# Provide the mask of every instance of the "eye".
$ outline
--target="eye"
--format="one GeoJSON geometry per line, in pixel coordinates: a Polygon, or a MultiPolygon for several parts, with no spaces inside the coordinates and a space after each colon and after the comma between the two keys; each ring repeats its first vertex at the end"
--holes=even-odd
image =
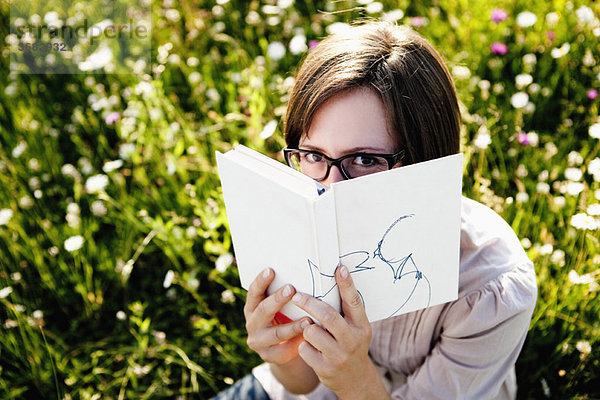
{"type": "Polygon", "coordinates": [[[362,156],[357,156],[353,158],[353,164],[354,164],[361,167],[369,167],[378,166],[381,162],[379,158],[375,157],[371,157],[366,155],[360,155],[362,156]]]}
{"type": "Polygon", "coordinates": [[[314,163],[322,162],[323,158],[320,154],[316,153],[306,153],[304,154],[304,158],[307,162],[314,163]]]}

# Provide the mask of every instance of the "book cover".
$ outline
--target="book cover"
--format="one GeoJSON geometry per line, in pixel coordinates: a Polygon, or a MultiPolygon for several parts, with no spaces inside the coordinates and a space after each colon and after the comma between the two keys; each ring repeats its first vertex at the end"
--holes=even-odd
{"type": "MultiPolygon", "coordinates": [[[[320,195],[316,181],[282,164],[241,145],[224,154],[217,153],[217,161],[236,259],[242,285],[246,289],[263,268],[272,267],[277,275],[267,292],[271,293],[289,282],[299,291],[313,295],[340,310],[340,300],[333,274],[339,263],[348,267],[371,322],[457,299],[460,234],[460,210],[462,183],[462,153],[332,184],[330,189],[320,195]]],[[[306,314],[290,302],[281,311],[293,320],[306,314]]]]}

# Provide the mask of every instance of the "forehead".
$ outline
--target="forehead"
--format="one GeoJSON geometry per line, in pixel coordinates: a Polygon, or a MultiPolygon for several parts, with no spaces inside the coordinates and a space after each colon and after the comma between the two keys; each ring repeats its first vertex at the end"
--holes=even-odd
{"type": "Polygon", "coordinates": [[[316,110],[307,134],[301,138],[299,145],[312,147],[321,150],[331,156],[337,156],[353,151],[368,151],[390,153],[395,151],[395,141],[387,125],[386,112],[384,105],[379,96],[370,88],[362,87],[341,92],[328,99],[316,110]]]}

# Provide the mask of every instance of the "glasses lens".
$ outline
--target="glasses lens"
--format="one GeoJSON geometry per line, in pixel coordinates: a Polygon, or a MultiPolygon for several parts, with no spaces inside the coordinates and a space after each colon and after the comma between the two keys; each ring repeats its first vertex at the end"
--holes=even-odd
{"type": "Polygon", "coordinates": [[[327,170],[327,162],[320,154],[309,152],[293,151],[288,153],[287,160],[288,158],[288,163],[291,167],[316,180],[322,179],[327,170]]]}
{"type": "Polygon", "coordinates": [[[365,155],[358,155],[356,156],[347,158],[341,161],[342,167],[350,178],[354,178],[379,172],[385,171],[389,169],[388,163],[386,159],[382,157],[365,155]]]}

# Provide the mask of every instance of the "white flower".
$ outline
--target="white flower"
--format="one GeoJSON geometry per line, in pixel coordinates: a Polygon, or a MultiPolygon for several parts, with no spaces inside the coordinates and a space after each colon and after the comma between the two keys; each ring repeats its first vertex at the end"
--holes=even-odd
{"type": "Polygon", "coordinates": [[[528,193],[524,192],[518,192],[515,197],[516,202],[519,203],[523,203],[528,201],[529,200],[529,196],[528,193]]]}
{"type": "Polygon", "coordinates": [[[6,297],[10,295],[13,291],[12,287],[8,286],[0,290],[0,299],[6,298],[6,297]]]}
{"type": "Polygon", "coordinates": [[[88,37],[99,37],[105,29],[112,26],[114,28],[112,20],[108,19],[105,19],[100,22],[89,27],[87,34],[88,37]]]}
{"type": "Polygon", "coordinates": [[[557,196],[553,198],[553,202],[556,207],[561,208],[565,206],[566,202],[566,201],[565,197],[561,196],[557,196]]]}
{"type": "Polygon", "coordinates": [[[468,67],[459,65],[457,65],[453,67],[452,71],[452,75],[457,79],[465,80],[470,78],[471,74],[471,72],[468,67]]]}
{"type": "Polygon", "coordinates": [[[568,278],[571,283],[576,284],[588,284],[594,281],[593,277],[589,274],[579,275],[575,270],[571,270],[568,275],[568,278]]]}
{"type": "Polygon", "coordinates": [[[80,214],[80,207],[75,203],[69,203],[67,206],[67,213],[76,215],[80,214]]]}
{"type": "Polygon", "coordinates": [[[292,54],[296,55],[304,52],[308,49],[306,36],[302,35],[295,35],[291,40],[289,44],[289,48],[292,54]]]}
{"type": "Polygon", "coordinates": [[[275,120],[270,120],[264,127],[262,131],[259,136],[262,139],[266,139],[273,135],[276,129],[277,125],[277,121],[275,120]]]}
{"type": "Polygon", "coordinates": [[[286,9],[293,5],[294,4],[294,0],[278,0],[277,2],[277,6],[281,9],[286,9]]]}
{"type": "Polygon", "coordinates": [[[78,162],[80,167],[83,174],[87,175],[91,174],[94,170],[94,169],[91,163],[87,158],[83,157],[78,160],[78,162]]]}
{"type": "Polygon", "coordinates": [[[520,90],[524,88],[533,82],[533,77],[529,74],[520,74],[515,77],[516,87],[520,90]]]}
{"type": "Polygon", "coordinates": [[[594,216],[600,216],[600,203],[595,203],[588,206],[586,212],[587,210],[587,214],[594,216]]]}
{"type": "Polygon", "coordinates": [[[516,21],[518,25],[525,28],[528,27],[533,26],[537,21],[537,16],[533,13],[528,11],[524,11],[524,12],[519,13],[516,18],[516,21]]]}
{"type": "Polygon", "coordinates": [[[166,19],[172,22],[176,22],[180,20],[180,14],[178,10],[176,9],[168,9],[167,11],[166,9],[165,15],[166,19]]]}
{"type": "Polygon", "coordinates": [[[523,59],[523,63],[529,65],[534,65],[537,61],[536,55],[532,53],[528,53],[524,55],[522,59],[523,59]]]}
{"type": "Polygon", "coordinates": [[[592,175],[595,181],[600,182],[600,158],[597,157],[590,161],[587,168],[588,173],[592,175]]]}
{"type": "Polygon", "coordinates": [[[552,254],[553,250],[553,245],[551,244],[546,244],[540,247],[540,254],[543,255],[548,255],[552,254]]]}
{"type": "Polygon", "coordinates": [[[43,311],[39,310],[35,310],[32,314],[32,318],[40,320],[43,319],[43,311]]]}
{"type": "Polygon", "coordinates": [[[119,157],[124,160],[129,160],[134,153],[136,148],[136,147],[134,143],[124,143],[119,146],[119,157]]]}
{"type": "Polygon", "coordinates": [[[68,176],[72,178],[77,180],[81,178],[81,174],[77,170],[72,164],[66,163],[68,164],[64,164],[61,168],[61,173],[66,176],[68,176]]]}
{"type": "Polygon", "coordinates": [[[584,340],[583,340],[576,342],[576,347],[578,351],[579,351],[583,354],[587,354],[591,353],[591,346],[589,342],[584,340]]]}
{"type": "Polygon", "coordinates": [[[561,267],[565,265],[565,258],[566,254],[563,250],[559,249],[556,249],[552,254],[551,258],[551,262],[561,267]]]}
{"type": "Polygon", "coordinates": [[[585,188],[584,184],[580,182],[575,182],[569,181],[567,184],[566,192],[570,195],[575,196],[582,192],[585,188]]]}
{"type": "Polygon", "coordinates": [[[594,230],[598,228],[598,225],[595,219],[591,216],[585,213],[579,213],[571,217],[570,225],[577,229],[584,230],[594,230]]]}
{"type": "Polygon", "coordinates": [[[168,270],[166,274],[163,283],[163,287],[166,289],[170,287],[172,283],[175,276],[174,272],[172,270],[168,270]]]}
{"type": "Polygon", "coordinates": [[[218,271],[222,273],[225,272],[228,267],[232,264],[234,259],[232,254],[228,253],[226,253],[219,256],[215,263],[215,267],[218,271]]]}
{"type": "Polygon", "coordinates": [[[153,92],[153,87],[150,83],[145,81],[140,81],[135,87],[134,91],[136,95],[141,95],[145,97],[153,92]]]}
{"type": "Polygon", "coordinates": [[[379,2],[372,2],[366,6],[366,12],[370,14],[379,13],[383,11],[383,4],[379,2]]]}
{"type": "Polygon", "coordinates": [[[76,236],[69,237],[69,238],[65,240],[64,245],[65,250],[69,251],[67,252],[72,252],[81,248],[84,242],[84,238],[80,235],[76,235],[76,236]]]}
{"type": "Polygon", "coordinates": [[[400,9],[395,9],[385,13],[381,16],[382,21],[383,20],[389,22],[395,22],[403,18],[404,16],[404,11],[400,9]]]}
{"type": "Polygon", "coordinates": [[[286,48],[281,42],[277,41],[273,42],[268,45],[267,54],[270,58],[276,61],[284,57],[285,56],[286,48]]]}
{"type": "Polygon", "coordinates": [[[117,319],[122,321],[126,319],[127,317],[126,313],[124,311],[120,310],[116,313],[116,317],[117,319]]]}
{"type": "Polygon", "coordinates": [[[94,193],[99,192],[105,189],[108,184],[108,176],[102,174],[98,174],[90,177],[86,181],[85,186],[86,190],[90,193],[94,193]]]}
{"type": "Polygon", "coordinates": [[[78,66],[81,71],[89,71],[96,70],[101,68],[106,67],[111,63],[114,57],[113,53],[111,48],[105,45],[101,45],[98,49],[91,54],[83,61],[78,63],[78,66]]]}
{"type": "Polygon", "coordinates": [[[528,103],[529,99],[529,96],[524,92],[519,92],[512,95],[510,100],[511,104],[514,108],[521,108],[525,107],[528,103]]]}
{"type": "Polygon", "coordinates": [[[490,89],[491,85],[490,81],[488,80],[482,79],[484,80],[480,80],[477,85],[483,91],[487,91],[490,89]]]}
{"type": "Polygon", "coordinates": [[[567,156],[568,165],[571,166],[581,165],[583,162],[583,158],[580,153],[574,150],[570,152],[569,152],[567,156]]]}
{"type": "Polygon", "coordinates": [[[226,289],[228,290],[224,290],[221,294],[221,301],[224,303],[234,303],[235,301],[235,297],[233,293],[230,289],[226,289]]]}
{"type": "Polygon", "coordinates": [[[95,200],[90,206],[93,215],[98,216],[98,217],[106,215],[107,211],[107,208],[103,201],[99,200],[95,200]]]}
{"type": "Polygon", "coordinates": [[[595,123],[590,126],[588,132],[591,137],[596,139],[600,139],[600,123],[595,123]]]}
{"type": "Polygon", "coordinates": [[[120,159],[112,161],[108,161],[104,164],[103,169],[103,171],[108,173],[119,168],[123,165],[123,161],[120,159]]]}
{"type": "Polygon", "coordinates": [[[346,23],[340,22],[334,22],[326,27],[326,29],[327,33],[331,35],[334,34],[340,34],[346,32],[350,27],[350,25],[346,23]]]}
{"type": "Polygon", "coordinates": [[[188,77],[189,82],[193,84],[195,84],[201,81],[202,79],[202,77],[200,73],[196,71],[193,71],[188,77]]]}
{"type": "Polygon", "coordinates": [[[521,240],[521,244],[523,248],[527,249],[531,247],[531,243],[530,239],[526,237],[521,240]]]}
{"type": "Polygon", "coordinates": [[[560,58],[567,54],[569,52],[570,48],[570,44],[568,43],[563,43],[560,48],[553,48],[551,51],[551,56],[554,58],[560,58]]]}
{"type": "Polygon", "coordinates": [[[483,150],[487,148],[492,141],[490,136],[488,132],[483,132],[485,133],[479,133],[475,138],[473,142],[473,145],[478,149],[483,150]]]}
{"type": "Polygon", "coordinates": [[[0,212],[0,225],[7,225],[13,215],[13,211],[10,209],[1,209],[0,212]]]}
{"type": "Polygon", "coordinates": [[[576,15],[579,20],[583,23],[588,23],[594,20],[594,14],[593,10],[589,7],[585,6],[582,6],[576,10],[576,15]]]}
{"type": "Polygon", "coordinates": [[[539,182],[536,187],[537,194],[538,193],[542,193],[546,194],[549,193],[550,189],[550,185],[548,183],[544,182],[539,182]]]}
{"type": "Polygon", "coordinates": [[[25,141],[21,140],[13,150],[12,152],[12,156],[16,158],[20,157],[24,152],[27,148],[27,144],[25,141]]]}
{"type": "Polygon", "coordinates": [[[554,27],[558,22],[560,18],[559,14],[556,12],[551,12],[546,15],[546,22],[549,26],[550,27],[554,27]]]}
{"type": "Polygon", "coordinates": [[[565,171],[565,178],[571,181],[578,181],[582,179],[583,173],[580,168],[567,168],[565,171]]]}

